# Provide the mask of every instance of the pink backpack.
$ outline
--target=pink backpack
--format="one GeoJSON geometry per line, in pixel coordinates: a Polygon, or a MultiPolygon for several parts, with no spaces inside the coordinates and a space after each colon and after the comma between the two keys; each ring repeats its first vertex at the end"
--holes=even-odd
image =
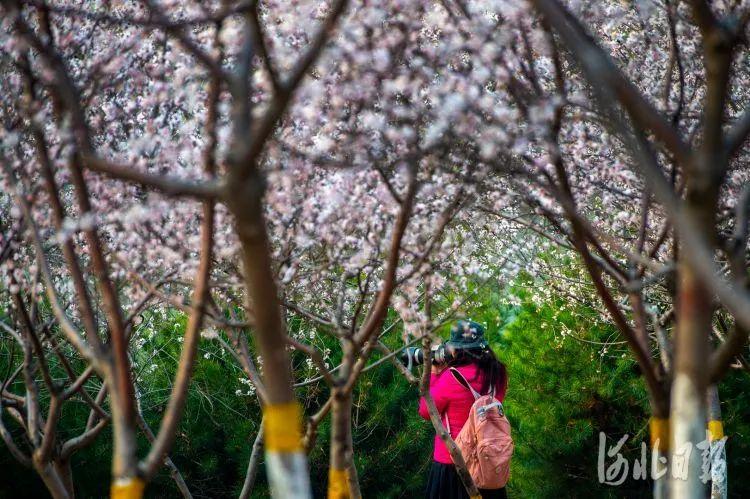
{"type": "Polygon", "coordinates": [[[510,462],[514,449],[510,425],[504,413],[502,404],[494,398],[494,386],[489,395],[481,395],[473,389],[464,376],[456,368],[451,368],[452,373],[459,383],[470,390],[475,400],[470,410],[469,417],[455,441],[461,452],[467,465],[468,470],[477,487],[481,489],[497,489],[505,486],[509,480],[510,462]]]}

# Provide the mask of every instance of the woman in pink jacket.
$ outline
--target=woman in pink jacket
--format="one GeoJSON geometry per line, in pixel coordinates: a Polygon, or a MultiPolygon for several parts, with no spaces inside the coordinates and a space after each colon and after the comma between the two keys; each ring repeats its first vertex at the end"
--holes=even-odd
{"type": "MultiPolygon", "coordinates": [[[[455,439],[468,418],[470,409],[474,401],[473,395],[465,386],[461,385],[451,373],[449,368],[454,367],[465,377],[474,389],[481,394],[489,394],[494,386],[495,398],[503,402],[507,388],[507,375],[505,366],[497,359],[484,337],[484,328],[478,323],[471,321],[459,321],[451,328],[451,339],[445,344],[446,350],[453,353],[444,365],[433,365],[430,383],[430,393],[441,416],[443,423],[450,431],[451,437],[455,439]]],[[[460,479],[447,449],[442,440],[436,434],[434,442],[433,461],[428,479],[426,495],[427,499],[468,499],[468,495],[460,479]]],[[[505,488],[490,490],[480,490],[483,499],[498,499],[507,497],[505,488]]],[[[430,420],[425,399],[421,398],[419,405],[419,413],[424,419],[430,420]]]]}

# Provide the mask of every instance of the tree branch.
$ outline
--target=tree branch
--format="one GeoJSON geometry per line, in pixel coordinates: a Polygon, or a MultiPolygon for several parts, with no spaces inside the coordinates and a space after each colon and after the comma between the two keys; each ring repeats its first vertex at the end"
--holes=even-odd
{"type": "Polygon", "coordinates": [[[193,182],[166,175],[157,175],[146,172],[139,171],[133,168],[117,164],[94,156],[87,155],[82,157],[84,166],[88,169],[105,175],[111,178],[135,183],[147,188],[154,189],[168,196],[184,196],[196,198],[200,200],[211,200],[220,197],[223,187],[221,182],[213,181],[193,182]]]}

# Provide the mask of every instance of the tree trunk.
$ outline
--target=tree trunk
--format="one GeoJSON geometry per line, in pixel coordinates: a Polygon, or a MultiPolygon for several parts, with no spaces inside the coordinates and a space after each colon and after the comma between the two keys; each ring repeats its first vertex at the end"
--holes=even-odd
{"type": "Polygon", "coordinates": [[[127,388],[120,387],[110,372],[105,378],[110,395],[113,440],[112,473],[113,478],[110,495],[114,499],[141,499],[146,483],[137,475],[136,434],[129,394],[127,388]]]}
{"type": "MultiPolygon", "coordinates": [[[[163,459],[163,463],[170,471],[170,475],[184,499],[192,499],[192,495],[181,473],[175,464],[171,459],[169,455],[165,455],[163,459]]],[[[155,436],[151,428],[144,418],[139,404],[137,404],[136,416],[137,422],[139,426],[146,436],[148,441],[153,444],[156,437],[155,436]]]]}
{"type": "Polygon", "coordinates": [[[164,462],[167,467],[170,471],[170,475],[184,499],[192,499],[193,497],[181,473],[169,456],[166,456],[164,462]]]}
{"type": "MultiPolygon", "coordinates": [[[[351,451],[350,457],[351,459],[350,465],[348,469],[348,483],[350,492],[353,499],[362,499],[361,491],[360,489],[356,465],[354,461],[353,444],[353,432],[350,430],[348,438],[348,446],[351,451]]],[[[351,407],[350,412],[351,414],[351,407]]]]}
{"type": "Polygon", "coordinates": [[[302,445],[302,419],[301,408],[296,401],[292,385],[293,380],[276,280],[273,271],[273,265],[262,205],[263,181],[260,173],[253,168],[251,178],[243,180],[234,179],[237,184],[230,194],[229,205],[236,218],[237,231],[242,249],[241,255],[245,282],[248,317],[252,317],[256,343],[262,358],[263,381],[267,396],[264,407],[266,469],[273,498],[310,498],[311,494],[307,458],[302,445]]]}
{"type": "MultiPolygon", "coordinates": [[[[651,466],[650,475],[653,481],[653,499],[669,499],[670,431],[669,406],[670,407],[669,393],[666,388],[661,391],[656,391],[647,384],[649,391],[651,412],[650,427],[651,466]]],[[[643,296],[638,293],[632,293],[630,297],[635,313],[639,340],[646,351],[650,351],[646,319],[649,314],[653,324],[661,365],[659,371],[662,376],[668,377],[672,370],[672,350],[670,341],[660,321],[659,313],[655,312],[649,313],[643,300],[643,296]]]]}
{"type": "Polygon", "coordinates": [[[34,466],[51,495],[55,499],[70,499],[71,497],[64,483],[62,478],[58,473],[56,468],[50,463],[38,463],[35,458],[34,466]]]}
{"type": "Polygon", "coordinates": [[[667,499],[670,497],[669,492],[669,471],[670,467],[669,443],[670,437],[669,418],[662,415],[653,414],[650,422],[651,458],[651,476],[653,480],[653,495],[654,499],[667,499]]]}
{"type": "Polygon", "coordinates": [[[710,445],[711,475],[711,499],[726,499],[728,491],[728,484],[726,454],[725,444],[726,440],[723,429],[723,425],[721,415],[720,400],[717,385],[711,385],[708,390],[707,396],[708,418],[709,420],[708,425],[710,445]]]}
{"type": "Polygon", "coordinates": [[[361,495],[353,460],[351,411],[352,411],[352,393],[342,388],[335,388],[333,396],[329,479],[328,494],[328,499],[360,499],[361,495]]]}
{"type": "Polygon", "coordinates": [[[69,459],[59,459],[52,462],[55,469],[68,493],[69,499],[74,499],[75,495],[72,470],[69,459]]]}
{"type": "Polygon", "coordinates": [[[659,476],[655,476],[652,472],[653,482],[653,495],[654,499],[669,499],[669,467],[670,463],[668,452],[654,450],[652,454],[652,469],[659,470],[666,470],[659,476]]]}
{"type": "Polygon", "coordinates": [[[261,426],[254,441],[243,487],[240,494],[239,499],[249,499],[253,489],[260,461],[263,444],[263,427],[261,426]]]}
{"type": "Polygon", "coordinates": [[[673,449],[671,468],[671,492],[673,497],[681,499],[705,499],[705,484],[701,481],[702,455],[696,445],[705,440],[706,423],[705,396],[707,384],[709,341],[709,334],[712,324],[712,303],[711,295],[700,281],[690,264],[683,262],[679,265],[681,280],[679,285],[677,325],[675,340],[675,373],[672,387],[671,406],[671,425],[673,449]]]}

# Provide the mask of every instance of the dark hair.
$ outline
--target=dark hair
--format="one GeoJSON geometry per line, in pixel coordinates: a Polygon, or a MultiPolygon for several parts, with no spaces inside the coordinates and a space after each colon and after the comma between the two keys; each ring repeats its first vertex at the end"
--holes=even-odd
{"type": "Polygon", "coordinates": [[[480,394],[489,394],[491,387],[495,387],[495,392],[501,392],[507,385],[507,373],[505,365],[498,360],[494,352],[488,347],[484,348],[469,349],[457,349],[454,354],[447,363],[448,367],[457,367],[471,364],[475,364],[478,368],[476,376],[470,381],[474,381],[478,376],[482,375],[483,380],[480,394]]]}

